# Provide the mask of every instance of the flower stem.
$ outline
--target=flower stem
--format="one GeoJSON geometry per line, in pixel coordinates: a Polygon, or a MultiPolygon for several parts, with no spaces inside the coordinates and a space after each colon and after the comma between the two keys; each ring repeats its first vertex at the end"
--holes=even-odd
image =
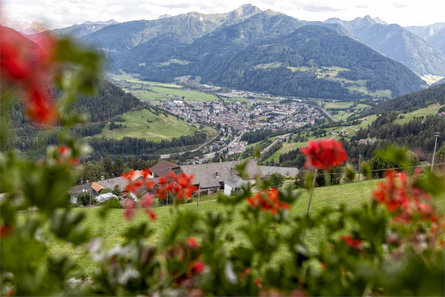
{"type": "MultiPolygon", "coordinates": [[[[307,216],[309,215],[311,203],[312,198],[314,189],[315,188],[315,184],[317,173],[317,169],[315,169],[312,183],[311,188],[311,190],[308,205],[307,212],[307,216]]],[[[306,231],[306,227],[303,231],[303,236],[302,238],[304,242],[304,240],[306,231]]]]}

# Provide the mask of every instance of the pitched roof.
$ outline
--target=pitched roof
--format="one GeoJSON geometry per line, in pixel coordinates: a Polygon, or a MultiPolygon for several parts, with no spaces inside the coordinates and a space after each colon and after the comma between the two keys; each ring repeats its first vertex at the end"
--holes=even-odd
{"type": "Polygon", "coordinates": [[[187,174],[193,174],[194,178],[193,182],[195,185],[199,184],[201,188],[220,187],[221,183],[228,179],[229,176],[234,169],[236,164],[235,162],[222,162],[218,163],[213,163],[190,165],[184,165],[180,167],[182,171],[187,174]]]}
{"type": "Polygon", "coordinates": [[[299,173],[299,169],[298,168],[288,167],[266,166],[259,166],[259,168],[261,172],[261,176],[263,177],[267,177],[274,173],[280,173],[282,176],[287,177],[294,177],[299,173]]]}
{"type": "MultiPolygon", "coordinates": [[[[225,162],[190,165],[182,165],[181,170],[187,174],[192,174],[195,176],[193,182],[196,185],[200,185],[201,188],[219,187],[222,182],[231,185],[238,186],[242,183],[242,179],[238,175],[235,169],[236,165],[242,163],[238,161],[232,161],[230,162],[225,162]]],[[[274,173],[279,173],[286,177],[294,176],[298,174],[299,170],[297,168],[268,166],[258,166],[254,160],[250,160],[246,167],[246,172],[249,178],[253,179],[258,176],[267,177],[274,173]]]]}
{"type": "Polygon", "coordinates": [[[91,188],[97,192],[98,193],[103,189],[105,188],[101,185],[95,182],[94,181],[91,185],[91,188]]]}
{"type": "Polygon", "coordinates": [[[100,185],[104,188],[108,188],[113,189],[117,185],[121,191],[122,190],[123,190],[128,183],[128,182],[125,178],[121,177],[116,177],[114,178],[103,180],[95,182],[100,185]]]}
{"type": "Polygon", "coordinates": [[[152,172],[153,176],[164,176],[168,175],[169,172],[172,171],[178,170],[180,168],[179,165],[173,163],[165,160],[161,160],[161,161],[157,163],[157,164],[150,168],[148,169],[152,172]]]}
{"type": "Polygon", "coordinates": [[[82,193],[86,192],[90,193],[90,191],[92,183],[87,183],[78,185],[72,187],[71,190],[72,195],[76,196],[76,197],[82,193]]]}

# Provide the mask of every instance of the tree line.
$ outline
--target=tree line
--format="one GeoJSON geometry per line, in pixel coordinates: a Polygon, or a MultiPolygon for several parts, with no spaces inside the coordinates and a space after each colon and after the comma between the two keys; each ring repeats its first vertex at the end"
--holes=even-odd
{"type": "Polygon", "coordinates": [[[120,140],[101,138],[92,138],[88,140],[89,143],[93,148],[96,154],[105,155],[135,155],[139,156],[151,154],[162,149],[196,145],[200,144],[205,142],[207,136],[206,133],[196,131],[193,135],[187,136],[182,136],[178,138],[173,138],[170,140],[161,140],[160,142],[156,142],[138,138],[125,137],[120,140]]]}

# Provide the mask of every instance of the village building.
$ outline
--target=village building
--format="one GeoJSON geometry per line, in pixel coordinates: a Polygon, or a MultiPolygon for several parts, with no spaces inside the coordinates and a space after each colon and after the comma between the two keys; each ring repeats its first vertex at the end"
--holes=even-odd
{"type": "MultiPolygon", "coordinates": [[[[265,166],[259,166],[254,160],[250,160],[245,169],[246,179],[240,177],[235,167],[242,162],[236,161],[187,165],[180,165],[164,160],[162,160],[150,169],[153,175],[149,176],[157,185],[158,177],[164,176],[168,176],[169,172],[173,172],[176,174],[184,173],[188,175],[193,174],[193,184],[198,187],[200,194],[209,194],[224,190],[225,195],[230,195],[235,189],[240,187],[248,181],[255,183],[256,177],[268,178],[275,173],[279,173],[284,177],[295,177],[299,172],[298,168],[287,167],[265,166]]],[[[72,196],[76,197],[82,193],[88,192],[94,197],[101,195],[101,191],[106,188],[113,189],[117,186],[120,191],[123,191],[128,183],[128,180],[122,177],[107,179],[73,187],[71,191],[72,196]]],[[[142,178],[141,171],[135,171],[132,181],[134,181],[142,178]]],[[[142,187],[139,195],[143,193],[146,189],[142,187]]]]}
{"type": "Polygon", "coordinates": [[[170,171],[172,171],[176,173],[180,171],[180,166],[171,162],[164,160],[162,160],[149,169],[154,178],[155,177],[167,176],[170,171]]]}

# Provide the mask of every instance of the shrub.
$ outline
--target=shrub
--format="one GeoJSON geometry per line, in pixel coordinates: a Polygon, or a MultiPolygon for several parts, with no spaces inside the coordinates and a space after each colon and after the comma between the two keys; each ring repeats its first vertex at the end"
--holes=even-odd
{"type": "Polygon", "coordinates": [[[101,190],[100,193],[101,194],[112,193],[113,191],[113,189],[109,188],[105,188],[101,190]]]}
{"type": "Polygon", "coordinates": [[[101,203],[109,208],[122,208],[122,206],[120,200],[116,198],[112,198],[107,201],[103,203],[101,203]]]}
{"type": "Polygon", "coordinates": [[[90,204],[90,201],[93,204],[95,204],[95,200],[92,197],[90,193],[82,193],[77,197],[77,201],[79,205],[80,204],[84,206],[86,206],[90,204]]]}

